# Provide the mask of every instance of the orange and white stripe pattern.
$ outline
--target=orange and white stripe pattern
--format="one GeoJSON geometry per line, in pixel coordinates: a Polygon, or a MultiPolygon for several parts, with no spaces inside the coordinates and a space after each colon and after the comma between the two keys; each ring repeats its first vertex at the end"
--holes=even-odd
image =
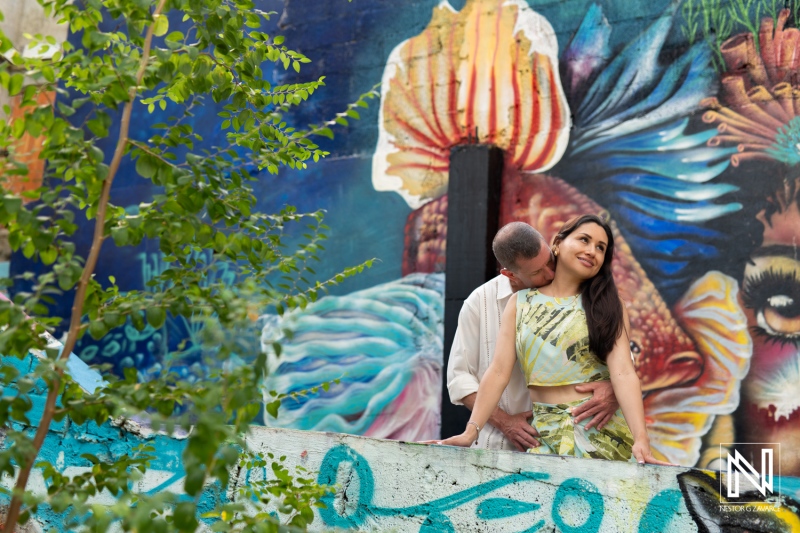
{"type": "Polygon", "coordinates": [[[472,140],[496,145],[506,151],[506,165],[522,171],[537,172],[547,170],[557,163],[566,149],[570,126],[570,113],[558,73],[556,38],[550,23],[520,0],[470,0],[458,13],[445,1],[435,8],[429,25],[422,33],[399,44],[389,57],[382,82],[382,98],[379,122],[380,136],[373,162],[373,182],[377,190],[396,190],[414,209],[447,191],[450,148],[472,140]]]}

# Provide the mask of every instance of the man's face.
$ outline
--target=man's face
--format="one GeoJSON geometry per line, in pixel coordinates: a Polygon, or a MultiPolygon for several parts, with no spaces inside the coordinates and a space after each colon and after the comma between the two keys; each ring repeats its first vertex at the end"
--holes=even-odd
{"type": "Polygon", "coordinates": [[[512,288],[516,291],[536,287],[540,287],[552,281],[554,274],[554,259],[550,248],[547,244],[543,242],[539,254],[533,258],[527,259],[518,259],[515,270],[502,269],[501,273],[509,278],[512,288]]]}

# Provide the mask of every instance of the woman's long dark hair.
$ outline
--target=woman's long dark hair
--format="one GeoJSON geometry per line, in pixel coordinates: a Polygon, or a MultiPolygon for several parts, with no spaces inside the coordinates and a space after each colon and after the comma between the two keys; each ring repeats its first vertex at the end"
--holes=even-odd
{"type": "Polygon", "coordinates": [[[598,273],[593,277],[584,281],[581,285],[582,301],[586,316],[589,334],[589,349],[604,362],[622,331],[623,323],[623,313],[621,301],[612,274],[612,263],[614,252],[614,241],[611,229],[607,222],[597,215],[588,214],[573,218],[565,223],[553,240],[553,246],[557,245],[578,228],[587,223],[594,223],[603,228],[608,238],[608,245],[604,255],[604,261],[598,273]]]}

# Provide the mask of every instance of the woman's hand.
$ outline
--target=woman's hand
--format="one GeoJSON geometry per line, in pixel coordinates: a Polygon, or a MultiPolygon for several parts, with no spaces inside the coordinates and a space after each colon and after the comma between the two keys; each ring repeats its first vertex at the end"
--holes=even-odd
{"type": "Polygon", "coordinates": [[[649,440],[640,439],[640,440],[635,441],[632,447],[632,452],[638,463],[643,464],[653,464],[665,466],[680,466],[656,459],[652,454],[649,444],[649,440]]]}
{"type": "Polygon", "coordinates": [[[474,438],[466,434],[457,435],[443,440],[431,440],[421,442],[424,444],[430,444],[445,445],[454,446],[467,447],[471,446],[474,441],[474,438]]]}
{"type": "Polygon", "coordinates": [[[433,444],[454,446],[467,447],[471,446],[475,441],[477,437],[475,429],[468,428],[464,433],[442,440],[430,440],[421,442],[424,444],[433,444]]]}

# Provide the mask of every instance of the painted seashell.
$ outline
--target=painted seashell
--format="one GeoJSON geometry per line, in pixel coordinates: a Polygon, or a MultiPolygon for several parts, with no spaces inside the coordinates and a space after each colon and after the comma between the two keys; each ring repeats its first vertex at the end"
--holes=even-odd
{"type": "Polygon", "coordinates": [[[558,48],[555,34],[550,23],[520,0],[468,0],[462,11],[456,11],[445,1],[435,8],[429,25],[422,33],[399,44],[390,55],[383,75],[378,144],[373,160],[373,184],[377,190],[396,190],[414,209],[447,191],[450,148],[468,142],[492,143],[506,152],[506,166],[526,171],[544,171],[556,164],[566,150],[571,123],[570,113],[558,72],[558,48]]]}

